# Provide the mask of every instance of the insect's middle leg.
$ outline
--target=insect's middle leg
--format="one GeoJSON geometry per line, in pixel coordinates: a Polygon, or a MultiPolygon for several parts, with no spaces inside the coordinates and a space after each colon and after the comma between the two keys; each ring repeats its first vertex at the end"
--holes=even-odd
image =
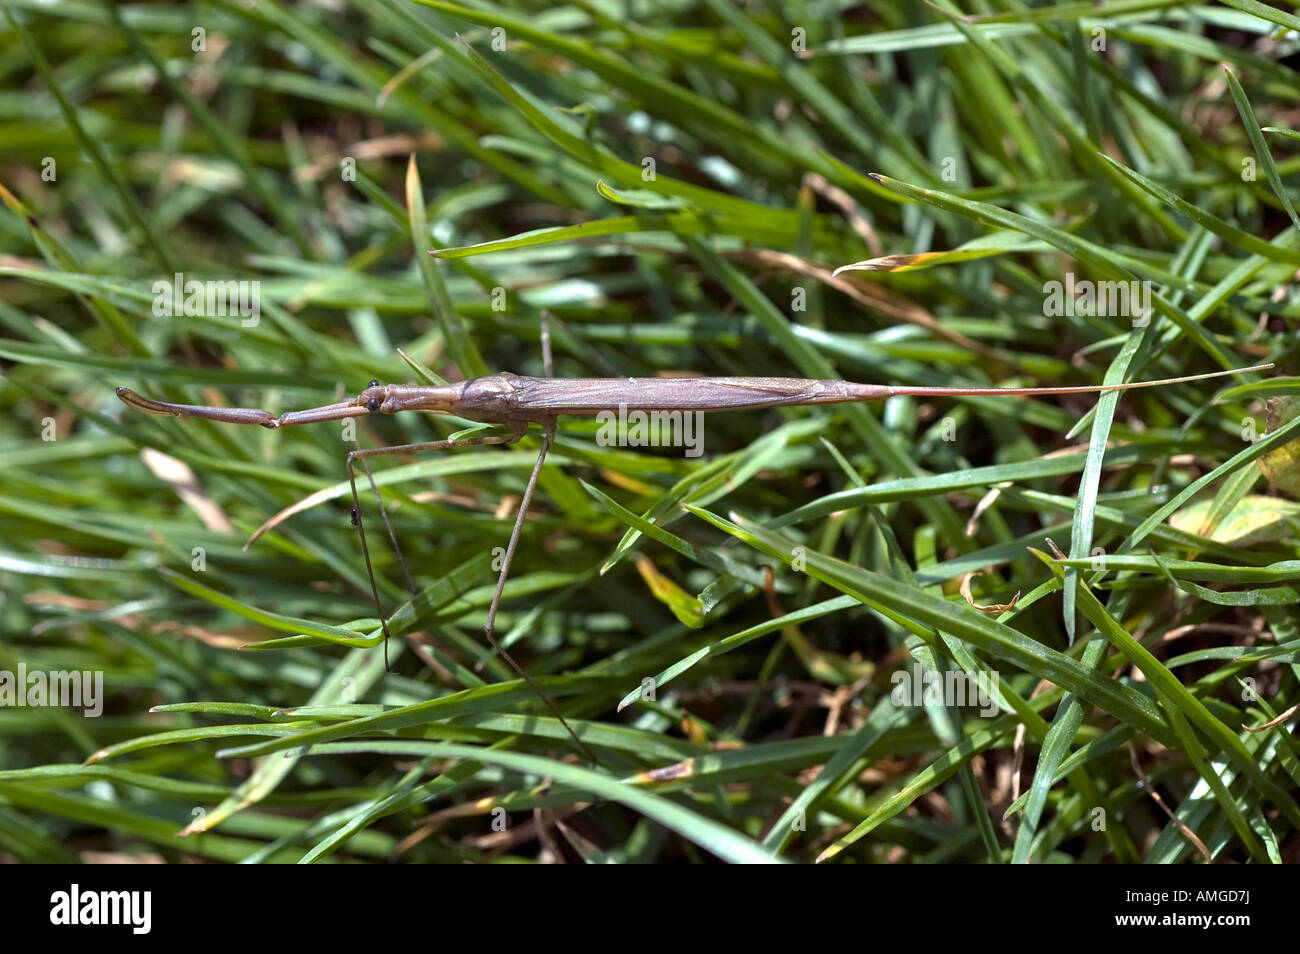
{"type": "MultiPolygon", "coordinates": [[[[379,493],[366,461],[368,457],[448,449],[452,448],[485,445],[508,445],[521,439],[526,429],[518,426],[508,435],[492,435],[484,437],[434,441],[349,451],[346,464],[353,505],[352,522],[358,529],[361,546],[376,612],[384,635],[385,666],[388,670],[388,641],[390,634],[379,597],[361,512],[355,476],[354,463],[360,461],[377,500],[381,500],[379,493]]],[[[384,516],[387,525],[387,516],[385,511],[384,516]]]]}

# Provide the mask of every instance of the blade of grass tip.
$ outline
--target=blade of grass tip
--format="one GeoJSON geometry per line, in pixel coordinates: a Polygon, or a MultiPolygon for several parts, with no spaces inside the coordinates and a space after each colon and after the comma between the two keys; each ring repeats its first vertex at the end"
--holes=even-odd
{"type": "Polygon", "coordinates": [[[867,485],[840,450],[823,435],[819,440],[838,465],[848,481],[852,484],[853,488],[860,489],[865,488],[867,485]]]}
{"type": "Polygon", "coordinates": [[[808,813],[815,810],[817,804],[823,797],[831,795],[846,781],[845,774],[854,767],[860,757],[903,719],[904,711],[896,708],[887,696],[878,703],[857,731],[846,735],[844,742],[827,762],[814,780],[803,789],[769,831],[763,842],[764,847],[775,853],[783,852],[801,828],[795,826],[797,821],[806,822],[808,813]]]}
{"type": "Polygon", "coordinates": [[[27,29],[11,10],[5,10],[6,17],[25,47],[34,66],[57,101],[71,130],[118,197],[123,210],[139,229],[146,243],[152,250],[159,264],[169,273],[179,272],[179,267],[143,213],[124,179],[105,154],[98,139],[89,135],[81,123],[76,109],[68,99],[45,58],[27,29]]]}
{"type": "Polygon", "coordinates": [[[883,135],[873,135],[872,130],[864,127],[864,117],[857,114],[827,87],[791,53],[789,46],[779,41],[730,0],[705,0],[706,4],[717,17],[739,33],[748,48],[770,64],[801,100],[810,104],[821,118],[862,154],[873,158],[892,168],[906,167],[914,178],[932,176],[929,166],[912,141],[904,135],[890,135],[895,132],[882,109],[872,119],[887,125],[883,135]]]}
{"type": "MultiPolygon", "coordinates": [[[[881,574],[872,573],[804,547],[805,572],[876,609],[952,635],[977,648],[1080,695],[1125,722],[1131,722],[1162,742],[1172,744],[1175,738],[1156,705],[1145,695],[1085,668],[1071,658],[978,611],[881,574]]],[[[692,514],[789,565],[794,559],[794,542],[748,520],[742,525],[691,505],[684,505],[692,514]]]]}
{"type": "MultiPolygon", "coordinates": [[[[427,757],[418,762],[383,796],[361,804],[353,815],[327,835],[304,854],[301,864],[317,863],[340,848],[374,820],[427,802],[439,796],[446,797],[482,771],[484,764],[476,761],[461,761],[432,779],[419,785],[414,784],[427,775],[430,766],[437,762],[436,757],[427,757]]],[[[506,736],[487,747],[494,749],[508,749],[517,742],[518,736],[506,736]]]]}
{"type": "MultiPolygon", "coordinates": [[[[1088,708],[1076,694],[1070,693],[1063,699],[1040,747],[1037,766],[1029,790],[1026,794],[1012,854],[1012,864],[1027,864],[1031,862],[1035,838],[1049,792],[1077,734],[1088,708]]],[[[1080,663],[1095,671],[1105,659],[1108,644],[1105,639],[1096,636],[1085,648],[1080,663]]]]}
{"type": "MultiPolygon", "coordinates": [[[[1101,471],[1111,427],[1121,392],[1113,391],[1100,394],[1093,412],[1093,420],[1086,460],[1079,487],[1078,502],[1072,519],[1070,557],[1078,560],[1089,554],[1093,537],[1101,471]]],[[[1116,384],[1124,381],[1130,366],[1145,337],[1143,330],[1135,328],[1108,369],[1102,384],[1116,384]]],[[[1072,645],[1076,634],[1075,587],[1078,581],[1078,570],[1070,569],[1065,574],[1063,600],[1064,621],[1068,642],[1072,645]]]]}
{"type": "Polygon", "coordinates": [[[91,765],[126,754],[153,748],[190,742],[256,736],[284,737],[315,726],[316,722],[304,720],[274,723],[242,723],[231,725],[204,726],[151,733],[108,745],[92,753],[86,760],[85,765],[91,765]]]}
{"type": "MultiPolygon", "coordinates": [[[[904,644],[908,652],[926,670],[944,680],[954,661],[958,671],[973,676],[984,668],[961,642],[936,629],[905,636],[904,644]]],[[[995,830],[993,820],[970,761],[964,759],[958,770],[958,783],[967,802],[968,819],[973,820],[983,842],[989,863],[998,864],[1003,861],[1003,852],[995,830]]],[[[959,708],[952,699],[943,699],[934,704],[924,703],[926,716],[941,744],[948,747],[958,745],[966,734],[959,708]]],[[[900,582],[913,587],[918,585],[916,577],[889,523],[873,514],[872,521],[889,559],[889,570],[900,582]]],[[[927,525],[916,534],[913,549],[918,570],[931,569],[938,561],[935,528],[927,525]]],[[[937,596],[942,593],[941,583],[931,583],[922,589],[937,596]]],[[[1003,700],[994,699],[995,708],[1005,704],[1003,700]]],[[[1009,693],[994,693],[1005,697],[1009,693]]]]}
{"type": "MultiPolygon", "coordinates": [[[[783,628],[819,618],[825,615],[858,606],[859,602],[851,596],[839,596],[758,624],[704,646],[673,663],[653,676],[653,685],[660,691],[670,682],[706,658],[713,658],[740,648],[754,640],[783,628]]],[[[640,685],[630,691],[617,703],[616,711],[621,711],[644,698],[645,686],[640,685]]]]}
{"type": "Polygon", "coordinates": [[[434,386],[445,386],[447,382],[421,362],[409,355],[399,347],[398,354],[424,384],[434,386]]]}
{"type": "MultiPolygon", "coordinates": [[[[1183,745],[1184,751],[1201,777],[1214,793],[1217,803],[1228,816],[1230,824],[1236,832],[1253,860],[1259,863],[1269,863],[1267,853],[1257,840],[1245,813],[1249,810],[1248,806],[1239,806],[1221,777],[1220,770],[1214,765],[1190,726],[1187,716],[1180,709],[1177,700],[1165,696],[1161,693],[1166,712],[1183,745]]],[[[1194,838],[1194,832],[1187,828],[1187,833],[1194,838]]]]}
{"type": "Polygon", "coordinates": [[[725,861],[749,864],[780,864],[784,862],[747,837],[724,825],[678,804],[674,801],[622,780],[614,779],[593,770],[534,755],[452,743],[384,740],[367,743],[361,740],[358,745],[368,745],[387,754],[406,754],[421,757],[480,761],[499,766],[510,771],[551,779],[555,782],[625,806],[661,824],[725,861]]]}
{"type": "MultiPolygon", "coordinates": [[[[1002,75],[1006,76],[1025,99],[1034,106],[1045,122],[1050,122],[1056,134],[1065,139],[1072,154],[1101,174],[1116,180],[1110,183],[1125,192],[1124,201],[1141,206],[1146,216],[1163,231],[1180,239],[1184,237],[1184,230],[1130,183],[1124,181],[1095,158],[1099,145],[1089,140],[1080,130],[1077,118],[1062,108],[1055,99],[1045,94],[1034,77],[1021,67],[1018,61],[964,22],[961,12],[946,0],[935,0],[934,5],[946,12],[954,24],[1002,75]]],[[[1039,177],[1052,177],[1050,169],[1043,169],[1039,177]]]]}
{"type": "MultiPolygon", "coordinates": [[[[534,690],[520,679],[477,686],[425,701],[402,706],[377,715],[360,717],[340,724],[322,725],[316,724],[270,742],[217,751],[217,758],[255,757],[288,750],[307,749],[323,743],[357,738],[487,712],[507,712],[537,699],[534,690]]],[[[604,676],[543,676],[533,678],[536,684],[553,696],[578,696],[603,691],[604,676]]],[[[551,734],[558,739],[565,731],[558,721],[542,721],[553,730],[551,734]]],[[[512,733],[526,727],[533,732],[536,727],[513,725],[512,733]]],[[[574,722],[581,729],[582,723],[574,722]]]]}
{"type": "MultiPolygon", "coordinates": [[[[1078,696],[1071,692],[1059,707],[1040,749],[1038,762],[1016,835],[1012,856],[1012,864],[1029,864],[1034,841],[1051,786],[1061,762],[1067,756],[1087,708],[1078,696]]],[[[1071,557],[1081,558],[1089,553],[1095,523],[1098,488],[1109,433],[1120,392],[1108,392],[1101,395],[1096,407],[1089,447],[1080,487],[1079,503],[1074,512],[1071,534],[1071,557]]],[[[1076,570],[1063,576],[1063,613],[1069,643],[1073,644],[1076,633],[1076,607],[1079,576],[1076,570]]],[[[1136,332],[1127,339],[1124,347],[1108,369],[1103,383],[1118,383],[1125,378],[1129,366],[1141,343],[1142,333],[1136,332]]],[[[1096,672],[1106,656],[1106,640],[1096,638],[1085,648],[1080,664],[1096,672]]]]}
{"type": "MultiPolygon", "coordinates": [[[[1078,697],[1070,694],[1058,709],[1040,753],[1013,850],[1013,863],[1029,863],[1039,820],[1060,764],[1067,755],[1083,719],[1085,709],[1078,697]]],[[[1095,524],[1097,500],[1101,470],[1119,392],[1110,392],[1102,394],[1094,409],[1087,459],[1081,480],[1079,502],[1072,517],[1070,559],[1081,560],[1089,555],[1095,524]]],[[[1124,380],[1135,354],[1157,329],[1150,321],[1144,328],[1135,328],[1108,369],[1104,383],[1117,383],[1124,380]]],[[[1073,643],[1076,631],[1077,588],[1080,581],[1078,568],[1070,568],[1063,576],[1065,622],[1069,641],[1073,643]]],[[[1107,642],[1097,637],[1086,646],[1080,662],[1096,671],[1105,661],[1107,642]]]]}
{"type": "MultiPolygon", "coordinates": [[[[1192,722],[1213,741],[1236,766],[1262,793],[1269,797],[1293,824],[1300,822],[1300,808],[1290,795],[1265,776],[1239,737],[1219,719],[1111,615],[1086,584],[1081,582],[1079,589],[1081,609],[1114,646],[1141,671],[1160,699],[1162,708],[1168,716],[1175,708],[1184,726],[1192,722]]],[[[1210,773],[1202,777],[1213,787],[1221,783],[1209,768],[1199,743],[1190,737],[1195,750],[1186,750],[1190,759],[1202,758],[1205,762],[1197,768],[1204,768],[1210,773]]],[[[1040,551],[1031,550],[1059,579],[1063,575],[1063,569],[1058,562],[1040,551]]],[[[1226,813],[1240,812],[1234,801],[1224,793],[1226,813]]],[[[1253,838],[1242,816],[1243,841],[1250,847],[1253,838]]],[[[1186,745],[1190,735],[1175,725],[1175,731],[1186,745]]]]}
{"type": "Polygon", "coordinates": [[[757,569],[740,563],[710,549],[701,549],[647,519],[628,510],[588,482],[580,479],[579,483],[605,510],[620,521],[692,561],[721,575],[730,575],[744,582],[760,587],[764,585],[764,575],[757,569]]]}
{"type": "MultiPolygon", "coordinates": [[[[0,184],[0,200],[17,216],[24,220],[35,244],[48,265],[68,274],[78,274],[84,271],[74,255],[41,225],[39,221],[17,197],[0,184]]],[[[106,297],[87,291],[73,291],[90,314],[106,328],[126,350],[136,357],[152,357],[150,349],[127,323],[118,309],[106,297]]]]}
{"type": "MultiPolygon", "coordinates": [[[[1064,230],[990,204],[971,200],[938,190],[922,188],[873,172],[870,177],[896,194],[931,206],[958,213],[995,227],[1015,230],[1039,238],[1060,249],[1106,278],[1129,282],[1136,275],[1172,288],[1190,292],[1196,287],[1169,271],[1128,256],[1119,255],[1115,251],[1064,230]]],[[[1208,355],[1224,369],[1234,368],[1234,358],[1223,345],[1161,294],[1152,294],[1152,303],[1156,310],[1171,320],[1208,355]]],[[[1276,246],[1264,244],[1271,250],[1276,251],[1276,246]]],[[[1261,240],[1252,240],[1257,246],[1261,240]]]]}
{"type": "MultiPolygon", "coordinates": [[[[303,751],[289,751],[259,760],[252,774],[228,797],[213,809],[199,816],[179,833],[185,835],[208,831],[233,815],[259,802],[271,794],[296,766],[303,751]]],[[[383,649],[378,648],[354,649],[346,655],[325,681],[312,694],[307,705],[329,705],[360,698],[380,680],[385,670],[383,649]]],[[[391,650],[393,660],[398,659],[405,650],[405,641],[397,640],[391,650]]]]}
{"type": "Polygon", "coordinates": [[[1300,251],[1287,249],[1236,227],[1179,196],[1171,190],[1125,166],[1105,154],[1100,154],[1103,159],[1150,193],[1211,232],[1240,249],[1264,256],[1271,261],[1284,262],[1291,265],[1300,265],[1300,251]]]}
{"type": "Polygon", "coordinates": [[[1300,230],[1300,218],[1282,182],[1281,177],[1256,118],[1252,106],[1233,70],[1225,65],[1223,69],[1228,82],[1229,88],[1248,135],[1255,150],[1258,161],[1262,165],[1269,184],[1296,228],[1300,230]]]}
{"type": "Polygon", "coordinates": [[[482,11],[437,0],[414,0],[422,5],[454,18],[486,27],[504,29],[509,36],[554,52],[597,74],[611,86],[633,94],[659,115],[669,115],[703,135],[706,129],[716,135],[724,130],[764,155],[769,163],[780,162],[790,171],[816,162],[816,156],[779,134],[772,128],[738,113],[714,97],[702,96],[638,64],[622,58],[582,38],[566,36],[556,31],[535,28],[525,19],[509,19],[500,10],[482,11]]]}
{"type": "MultiPolygon", "coordinates": [[[[814,861],[819,864],[837,855],[857,841],[908,808],[921,796],[933,791],[972,758],[1005,739],[1014,731],[1015,723],[1012,716],[1005,715],[966,734],[959,744],[944,751],[936,758],[909,778],[906,784],[891,793],[882,800],[874,801],[869,815],[850,832],[838,838],[821,852],[814,861]]],[[[1037,708],[1046,704],[1045,696],[1041,695],[1033,701],[1037,708]]]]}
{"type": "Polygon", "coordinates": [[[307,635],[331,642],[357,647],[377,646],[383,639],[382,633],[370,638],[361,637],[356,632],[339,627],[315,623],[308,620],[285,616],[249,606],[223,594],[197,581],[161,566],[159,573],[175,586],[205,601],[275,630],[307,635]]]}
{"type": "Polygon", "coordinates": [[[291,236],[304,256],[315,261],[320,257],[301,224],[301,218],[289,209],[277,188],[267,182],[262,169],[255,164],[242,143],[241,137],[226,127],[213,111],[185,86],[177,81],[135,30],[122,16],[117,0],[103,0],[117,27],[127,38],[133,49],[152,66],[154,73],[173,99],[182,104],[207,133],[212,144],[223,153],[240,169],[244,179],[270,211],[279,226],[291,236]]]}
{"type": "MultiPolygon", "coordinates": [[[[175,822],[124,807],[121,799],[109,800],[57,793],[47,789],[0,782],[0,795],[8,804],[24,807],[56,817],[71,819],[85,825],[114,832],[126,839],[150,842],[177,852],[185,852],[234,864],[264,844],[258,840],[209,835],[197,842],[187,842],[178,838],[174,831],[175,822]]],[[[298,851],[283,851],[267,859],[271,863],[288,864],[297,860],[298,851]]]]}
{"type": "Polygon", "coordinates": [[[1225,5],[1260,18],[1280,25],[1294,31],[1300,30],[1300,18],[1257,0],[1223,0],[1225,5]]]}
{"type": "Polygon", "coordinates": [[[430,238],[420,178],[414,153],[408,159],[406,179],[406,196],[411,236],[418,267],[431,302],[434,315],[443,334],[451,357],[466,380],[486,375],[489,370],[466,330],[443,280],[432,259],[430,238]]]}
{"type": "Polygon", "coordinates": [[[660,172],[648,182],[643,176],[644,169],[639,165],[624,161],[608,149],[576,131],[574,125],[540,108],[532,98],[523,95],[461,37],[466,54],[499,93],[535,128],[568,154],[598,174],[625,188],[647,189],[684,198],[703,211],[755,221],[766,224],[774,220],[790,229],[796,218],[792,212],[708,187],[672,178],[660,172]]]}

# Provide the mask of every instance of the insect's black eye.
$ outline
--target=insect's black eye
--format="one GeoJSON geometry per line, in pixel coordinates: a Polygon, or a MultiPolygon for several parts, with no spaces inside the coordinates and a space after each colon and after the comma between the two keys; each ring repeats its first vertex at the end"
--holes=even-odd
{"type": "Polygon", "coordinates": [[[378,410],[380,402],[377,398],[371,398],[367,403],[367,410],[372,413],[378,410]]]}
{"type": "Polygon", "coordinates": [[[373,379],[368,383],[368,388],[378,387],[379,381],[377,379],[373,379]]]}

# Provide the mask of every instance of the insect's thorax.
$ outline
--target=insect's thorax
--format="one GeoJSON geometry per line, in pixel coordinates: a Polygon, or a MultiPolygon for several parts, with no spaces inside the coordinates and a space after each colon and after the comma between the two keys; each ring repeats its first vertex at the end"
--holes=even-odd
{"type": "Polygon", "coordinates": [[[518,384],[523,380],[519,375],[508,372],[501,372],[469,380],[464,383],[455,414],[471,420],[487,423],[504,423],[519,420],[518,384]]]}

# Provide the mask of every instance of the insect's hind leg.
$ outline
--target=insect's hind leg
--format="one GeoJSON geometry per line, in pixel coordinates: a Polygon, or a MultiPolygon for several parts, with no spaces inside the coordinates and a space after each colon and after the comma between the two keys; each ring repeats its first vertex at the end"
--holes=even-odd
{"type": "Polygon", "coordinates": [[[555,418],[551,417],[543,423],[544,433],[541,449],[523,494],[505,553],[501,570],[485,624],[485,636],[494,651],[499,654],[539,697],[586,757],[599,766],[600,760],[580,738],[560,713],[552,700],[534,682],[527,672],[500,643],[495,636],[495,620],[527,513],[546,455],[554,440],[556,423],[555,418]]]}
{"type": "MultiPolygon", "coordinates": [[[[491,435],[486,437],[433,441],[366,449],[359,449],[349,452],[346,463],[353,505],[351,516],[353,524],[357,527],[376,613],[380,621],[384,639],[385,669],[390,671],[388,652],[388,641],[391,636],[379,597],[362,517],[355,477],[354,462],[360,461],[376,498],[395,549],[400,559],[400,551],[373,477],[366,462],[367,458],[386,455],[450,449],[451,448],[494,444],[501,445],[514,443],[524,435],[524,428],[515,428],[510,435],[491,435]]],[[[411,578],[407,572],[408,584],[411,578]]]]}

